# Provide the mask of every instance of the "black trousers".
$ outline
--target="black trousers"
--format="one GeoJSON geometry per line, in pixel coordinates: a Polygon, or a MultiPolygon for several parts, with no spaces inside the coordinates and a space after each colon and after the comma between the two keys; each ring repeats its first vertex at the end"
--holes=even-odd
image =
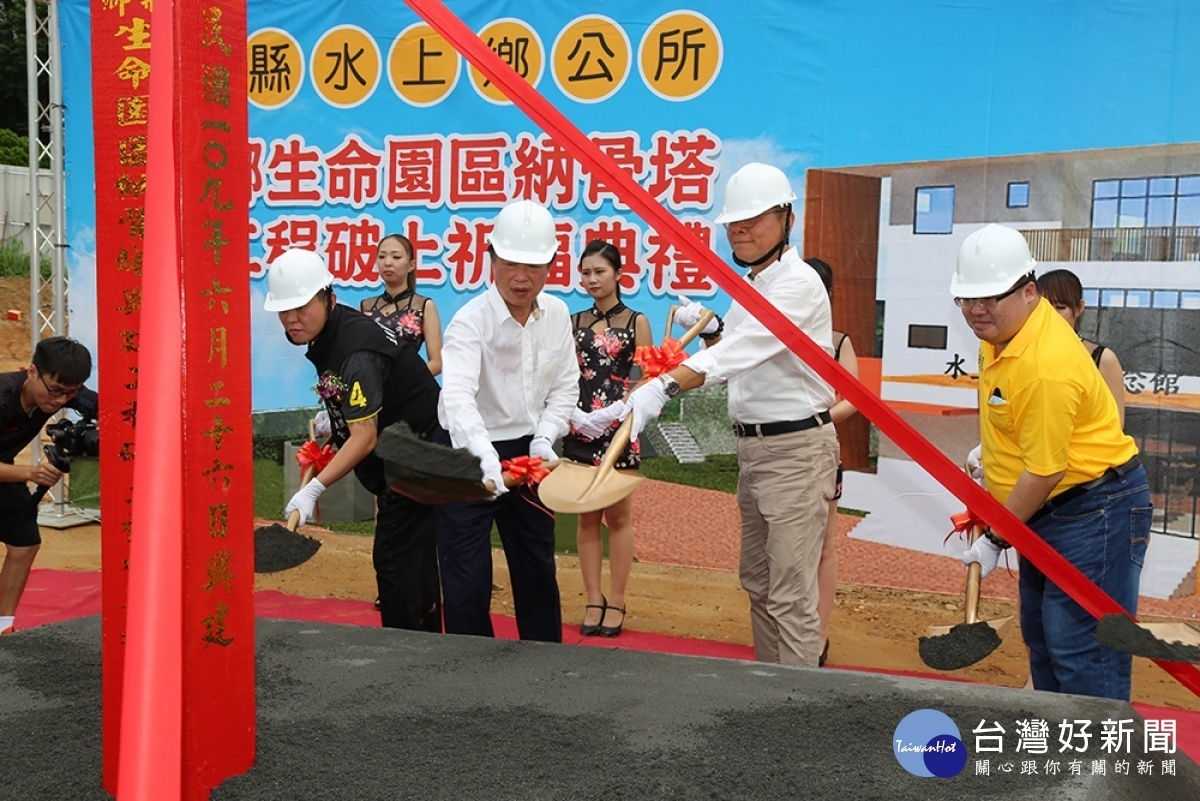
{"type": "MultiPolygon", "coordinates": [[[[499,532],[509,568],[519,634],[522,640],[562,642],[561,609],[554,554],[554,514],[542,504],[533,490],[523,485],[495,499],[441,505],[437,507],[437,537],[443,589],[445,629],[447,633],[494,637],[490,616],[492,578],[491,531],[494,523],[499,532]]],[[[502,460],[528,454],[530,436],[519,439],[493,443],[502,460]]]]}
{"type": "Polygon", "coordinates": [[[373,556],[383,627],[437,632],[441,631],[442,614],[437,556],[437,543],[434,508],[414,501],[389,489],[379,495],[373,556]]]}
{"type": "Polygon", "coordinates": [[[0,482],[0,542],[15,547],[29,547],[41,544],[40,532],[37,524],[38,508],[31,500],[31,494],[25,482],[0,482]]]}

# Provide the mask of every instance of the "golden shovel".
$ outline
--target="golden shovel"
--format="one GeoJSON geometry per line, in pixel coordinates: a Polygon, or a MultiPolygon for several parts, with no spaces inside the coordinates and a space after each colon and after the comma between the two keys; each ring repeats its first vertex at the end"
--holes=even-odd
{"type": "Polygon", "coordinates": [[[645,479],[638,474],[614,470],[613,465],[628,443],[633,421],[632,412],[616,431],[610,444],[598,466],[590,466],[563,459],[557,460],[555,469],[541,481],[538,487],[538,494],[543,504],[555,512],[579,514],[606,508],[628,496],[645,479]]]}
{"type": "MultiPolygon", "coordinates": [[[[538,484],[538,494],[543,504],[555,512],[579,514],[604,509],[629,496],[645,478],[635,473],[615,470],[614,464],[628,444],[633,423],[633,416],[631,412],[617,430],[599,465],[592,466],[561,459],[554,463],[554,470],[538,484]]],[[[684,334],[679,341],[681,348],[687,345],[701,332],[715,313],[707,309],[696,324],[684,334]]],[[[677,307],[672,307],[671,319],[677,307]]]]}

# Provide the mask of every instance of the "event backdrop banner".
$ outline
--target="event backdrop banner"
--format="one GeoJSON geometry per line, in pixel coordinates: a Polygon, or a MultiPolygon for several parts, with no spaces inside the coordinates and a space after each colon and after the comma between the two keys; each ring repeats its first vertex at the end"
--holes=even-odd
{"type": "MultiPolygon", "coordinates": [[[[937,439],[949,412],[974,408],[977,342],[948,297],[955,252],[967,234],[992,221],[1024,232],[1042,271],[1063,267],[1080,275],[1089,307],[1080,332],[1116,346],[1126,373],[1127,426],[1150,456],[1162,530],[1197,531],[1197,498],[1185,470],[1200,441],[1200,362],[1194,344],[1200,327],[1200,106],[1192,97],[1200,56],[1184,34],[1200,28],[1200,4],[1188,0],[908,2],[840,0],[694,0],[611,0],[596,14],[566,0],[456,0],[450,10],[652,195],[728,260],[724,231],[714,223],[727,177],[748,161],[765,161],[786,171],[799,197],[793,241],[808,256],[824,256],[836,268],[835,326],[851,333],[857,353],[873,358],[882,397],[930,413],[914,423],[957,461],[974,442],[937,439]]],[[[562,247],[547,285],[576,311],[590,304],[578,285],[578,254],[592,237],[614,241],[624,256],[623,299],[649,316],[659,337],[667,307],[682,295],[724,310],[729,302],[710,279],[518,110],[403,3],[380,0],[250,0],[247,57],[252,199],[246,277],[251,285],[253,408],[261,410],[316,406],[313,371],[262,306],[265,264],[290,245],[315,248],[328,259],[340,301],[353,305],[381,290],[373,253],[385,232],[408,235],[419,254],[417,291],[436,302],[443,323],[488,281],[486,238],[494,215],[507,200],[529,196],[553,208],[562,247]]],[[[86,342],[95,341],[95,250],[88,2],[61,3],[67,131],[71,331],[86,342]]],[[[877,456],[883,497],[922,496],[889,472],[907,459],[883,442],[877,456]]]]}
{"type": "MultiPolygon", "coordinates": [[[[575,2],[452,2],[452,10],[656,197],[727,257],[723,231],[714,223],[725,178],[745,162],[761,159],[785,169],[803,200],[807,170],[1162,144],[1200,139],[1200,110],[1187,100],[1185,75],[1196,75],[1197,53],[1165,46],[1200,16],[1191,3],[1037,4],[991,0],[970,5],[752,1],[748,3],[613,0],[600,14],[583,12],[575,2]],[[1035,5],[1039,24],[1026,22],[1035,5]]],[[[375,244],[386,231],[406,233],[419,251],[418,291],[434,299],[444,321],[488,280],[485,237],[495,212],[509,199],[530,196],[553,207],[563,248],[548,285],[575,309],[588,304],[577,284],[578,255],[590,237],[616,242],[626,260],[624,291],[628,304],[652,314],[658,334],[666,307],[681,294],[704,301],[716,287],[543,134],[402,3],[367,0],[282,3],[250,0],[248,61],[253,199],[247,277],[251,282],[256,410],[315,405],[312,377],[272,316],[261,311],[264,264],[288,246],[314,247],[328,257],[341,301],[354,304],[381,289],[374,263],[375,244]]],[[[72,330],[86,341],[93,338],[95,280],[89,272],[94,245],[87,2],[67,0],[62,5],[69,175],[72,330]]],[[[941,284],[953,266],[945,260],[930,272],[941,284]]]]}

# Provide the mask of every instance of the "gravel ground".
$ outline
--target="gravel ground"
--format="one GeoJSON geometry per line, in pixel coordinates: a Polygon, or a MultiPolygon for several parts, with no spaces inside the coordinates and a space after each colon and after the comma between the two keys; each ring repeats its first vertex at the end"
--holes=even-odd
{"type": "MultiPolygon", "coordinates": [[[[1057,750],[1057,721],[1137,718],[1127,705],[1114,702],[830,670],[797,669],[754,663],[295,622],[258,621],[259,738],[257,766],[213,791],[213,799],[529,799],[705,798],[710,799],[1024,799],[1033,797],[1127,799],[1194,799],[1200,796],[1200,770],[1182,754],[1175,754],[1176,776],[1113,775],[1115,758],[1094,736],[1087,751],[1063,755],[1063,775],[1021,775],[1019,769],[976,776],[975,760],[987,755],[974,753],[976,726],[998,720],[1008,733],[1004,761],[1017,763],[1013,720],[1036,718],[1051,721],[1050,756],[1057,750]],[[970,754],[965,771],[951,779],[921,778],[908,774],[893,757],[891,740],[902,718],[922,707],[944,711],[957,725],[970,754]],[[1083,776],[1066,776],[1068,758],[1082,760],[1083,776]],[[1107,775],[1090,775],[1093,760],[1107,759],[1107,775]]],[[[0,797],[15,799],[107,799],[99,780],[99,621],[94,617],[31,630],[0,643],[0,797]]],[[[1119,758],[1159,762],[1163,755],[1142,753],[1140,719],[1131,746],[1119,758]]]]}

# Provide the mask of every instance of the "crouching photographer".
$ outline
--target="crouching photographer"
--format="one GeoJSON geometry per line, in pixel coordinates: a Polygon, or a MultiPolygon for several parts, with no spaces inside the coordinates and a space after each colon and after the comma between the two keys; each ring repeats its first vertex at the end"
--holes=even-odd
{"type": "MultiPolygon", "coordinates": [[[[50,418],[64,408],[76,410],[88,420],[96,418],[98,406],[96,393],[82,386],[93,370],[91,355],[82,344],[63,336],[40,341],[35,349],[31,366],[25,370],[0,374],[0,542],[4,543],[6,552],[0,574],[0,636],[14,632],[15,613],[41,541],[37,520],[37,503],[28,486],[34,483],[37,498],[61,479],[70,455],[57,452],[63,433],[56,434],[50,455],[57,458],[42,461],[36,465],[15,465],[16,457],[41,431],[50,418]]],[[[79,438],[90,428],[94,435],[95,427],[79,426],[79,438]]],[[[67,435],[74,442],[77,434],[67,435]]]]}

